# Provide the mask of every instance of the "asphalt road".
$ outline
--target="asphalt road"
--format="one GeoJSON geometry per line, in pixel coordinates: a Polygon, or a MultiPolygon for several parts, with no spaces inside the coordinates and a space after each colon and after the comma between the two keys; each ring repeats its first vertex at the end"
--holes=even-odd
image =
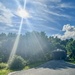
{"type": "Polygon", "coordinates": [[[41,65],[37,68],[31,68],[33,69],[19,71],[9,74],[10,75],[75,75],[75,65],[71,64],[61,60],[55,61],[57,60],[54,60],[50,61],[46,63],[41,65]]]}

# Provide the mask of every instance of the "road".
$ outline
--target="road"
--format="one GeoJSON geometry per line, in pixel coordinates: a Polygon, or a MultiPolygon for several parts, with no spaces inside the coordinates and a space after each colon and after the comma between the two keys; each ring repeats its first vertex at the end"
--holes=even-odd
{"type": "Polygon", "coordinates": [[[33,69],[19,71],[9,74],[10,75],[75,75],[75,65],[68,63],[62,60],[59,60],[55,61],[57,60],[53,60],[51,61],[50,61],[46,63],[41,65],[37,68],[31,68],[33,69]]]}

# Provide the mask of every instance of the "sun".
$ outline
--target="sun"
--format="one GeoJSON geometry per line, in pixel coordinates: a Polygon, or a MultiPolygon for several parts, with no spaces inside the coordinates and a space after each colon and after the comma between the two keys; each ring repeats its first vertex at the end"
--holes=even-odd
{"type": "Polygon", "coordinates": [[[27,10],[20,8],[17,10],[17,15],[22,18],[29,18],[30,16],[27,10]]]}

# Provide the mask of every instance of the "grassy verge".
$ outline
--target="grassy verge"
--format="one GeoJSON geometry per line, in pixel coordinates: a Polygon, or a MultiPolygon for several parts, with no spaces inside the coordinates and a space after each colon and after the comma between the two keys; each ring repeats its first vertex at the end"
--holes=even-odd
{"type": "Polygon", "coordinates": [[[7,64],[5,63],[0,63],[0,75],[9,75],[7,74],[11,72],[11,70],[7,69],[7,64]]]}
{"type": "Polygon", "coordinates": [[[24,69],[26,70],[32,68],[36,68],[34,67],[40,66],[40,65],[45,63],[45,61],[41,61],[43,62],[38,62],[32,63],[26,66],[25,67],[24,69]]]}
{"type": "Polygon", "coordinates": [[[75,59],[74,61],[71,61],[69,62],[75,64],[75,59]]]}
{"type": "Polygon", "coordinates": [[[11,72],[12,71],[5,69],[1,69],[0,71],[0,75],[9,75],[7,74],[11,72]]]}
{"type": "MultiPolygon", "coordinates": [[[[7,75],[11,72],[14,72],[9,69],[7,69],[7,64],[3,63],[0,63],[0,75],[7,75]]],[[[30,64],[26,66],[25,66],[24,70],[31,69],[29,68],[34,68],[46,62],[36,62],[31,64],[30,64]]]]}
{"type": "Polygon", "coordinates": [[[68,62],[75,64],[75,60],[73,59],[69,59],[68,62]]]}

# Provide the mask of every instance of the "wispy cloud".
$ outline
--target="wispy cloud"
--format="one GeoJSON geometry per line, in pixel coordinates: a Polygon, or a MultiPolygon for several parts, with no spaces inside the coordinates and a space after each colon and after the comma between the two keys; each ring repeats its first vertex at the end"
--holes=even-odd
{"type": "Polygon", "coordinates": [[[7,8],[0,2],[0,22],[6,24],[4,25],[12,26],[12,17],[14,17],[14,16],[11,11],[7,8]]]}
{"type": "MultiPolygon", "coordinates": [[[[45,30],[45,32],[48,31],[53,31],[51,30],[57,31],[61,32],[59,31],[62,31],[56,28],[44,25],[40,25],[42,26],[38,25],[40,29],[41,28],[43,30],[45,30]]],[[[37,27],[36,26],[36,28],[37,28],[37,27]]]]}
{"type": "MultiPolygon", "coordinates": [[[[42,18],[44,19],[45,18],[45,20],[48,20],[48,18],[50,19],[50,22],[55,22],[56,24],[57,18],[60,18],[61,17],[61,18],[71,19],[73,17],[61,11],[61,8],[58,5],[61,5],[62,3],[61,0],[49,0],[49,1],[45,0],[42,2],[42,0],[36,1],[36,0],[33,1],[31,3],[33,5],[34,8],[33,9],[32,11],[31,8],[29,9],[31,14],[32,14],[33,17],[32,18],[35,18],[36,17],[37,20],[37,17],[42,18]],[[53,8],[49,8],[53,6],[53,8]],[[56,16],[57,18],[53,17],[56,16]],[[48,5],[49,2],[49,5],[48,5]],[[52,2],[54,2],[52,3],[52,2]],[[57,3],[57,2],[59,2],[57,3]],[[56,8],[56,7],[58,7],[56,8]],[[34,10],[34,9],[36,9],[34,10]],[[54,4],[53,4],[54,3],[54,4]],[[57,8],[58,8],[58,9],[57,8]],[[60,10],[59,9],[60,9],[60,10]],[[40,16],[41,15],[41,16],[40,16]]],[[[65,5],[68,6],[66,2],[65,5]]],[[[63,10],[63,9],[62,9],[63,10]]]]}
{"type": "MultiPolygon", "coordinates": [[[[60,30],[56,29],[58,26],[58,24],[61,28],[61,23],[59,22],[63,21],[64,18],[65,21],[69,21],[71,19],[72,21],[72,17],[74,17],[73,15],[67,14],[72,11],[67,12],[69,11],[65,10],[65,8],[69,9],[70,7],[71,9],[74,8],[74,4],[73,6],[72,3],[66,3],[61,0],[27,0],[26,8],[27,9],[23,11],[22,10],[23,14],[21,14],[20,10],[19,9],[23,8],[23,1],[25,0],[13,0],[15,4],[16,8],[14,7],[13,9],[14,4],[10,6],[7,6],[11,8],[12,6],[13,10],[6,7],[6,5],[3,5],[5,4],[0,2],[0,23],[2,23],[8,26],[14,26],[14,28],[17,27],[19,27],[19,25],[21,17],[25,17],[24,16],[26,17],[25,13],[24,15],[25,12],[29,18],[27,18],[27,19],[29,23],[30,24],[36,28],[34,29],[38,29],[42,28],[40,29],[44,28],[42,29],[46,28],[46,30],[50,30],[48,29],[55,31],[57,30],[58,31],[60,30]]],[[[26,20],[25,22],[25,18],[23,24],[23,25],[27,25],[26,20]]],[[[25,30],[24,31],[27,29],[24,27],[25,30]]],[[[10,0],[8,0],[9,2],[10,2],[10,0]]],[[[11,0],[11,1],[11,2],[13,1],[11,0]]]]}
{"type": "Polygon", "coordinates": [[[62,3],[58,4],[58,7],[61,8],[75,8],[75,6],[73,4],[69,3],[62,3]]]}
{"type": "Polygon", "coordinates": [[[53,15],[59,17],[71,18],[70,17],[70,16],[63,13],[62,14],[57,12],[44,10],[46,13],[47,14],[53,15]]]}

